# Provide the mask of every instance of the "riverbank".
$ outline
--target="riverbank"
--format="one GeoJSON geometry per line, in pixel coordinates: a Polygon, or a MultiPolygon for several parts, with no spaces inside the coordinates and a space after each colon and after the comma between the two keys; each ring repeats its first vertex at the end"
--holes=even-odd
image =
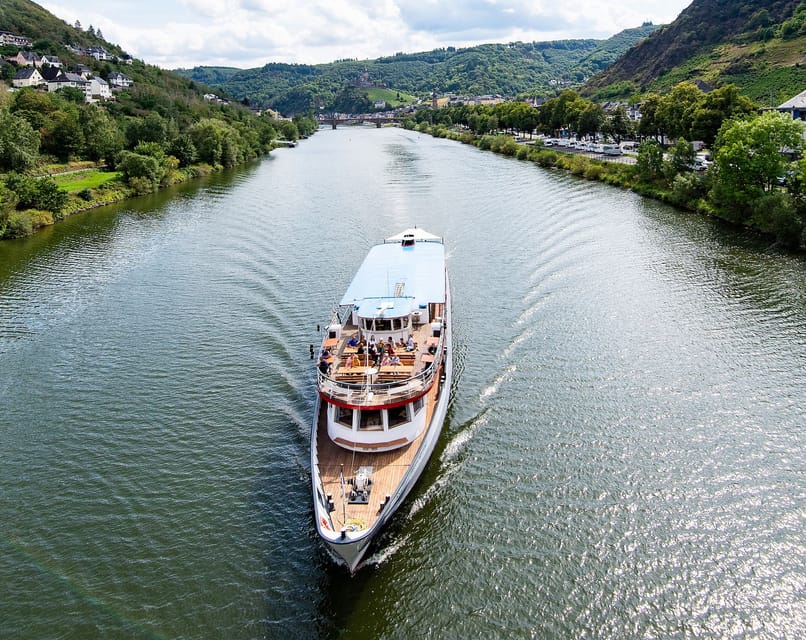
{"type": "Polygon", "coordinates": [[[637,166],[599,159],[516,142],[512,136],[503,134],[479,136],[469,131],[458,131],[439,125],[428,125],[424,123],[417,126],[416,130],[436,137],[449,139],[504,155],[531,162],[545,168],[558,168],[580,177],[631,190],[641,195],[655,199],[683,210],[712,218],[745,228],[769,237],[780,244],[802,252],[806,251],[806,227],[779,223],[775,217],[772,222],[759,222],[754,218],[748,221],[738,222],[710,202],[708,197],[711,186],[707,172],[688,171],[680,173],[668,172],[651,180],[642,179],[637,166]]]}
{"type": "MultiPolygon", "coordinates": [[[[50,205],[48,209],[35,207],[11,210],[4,220],[0,215],[0,222],[5,222],[0,228],[0,240],[26,237],[44,227],[50,226],[75,214],[124,201],[225,170],[223,165],[197,164],[187,167],[170,167],[157,183],[138,180],[128,181],[123,171],[112,170],[102,164],[85,161],[65,164],[44,166],[35,174],[27,178],[45,186],[50,192],[57,193],[58,197],[45,199],[50,205]]],[[[274,147],[292,145],[281,144],[274,147]]],[[[252,158],[246,162],[252,162],[256,158],[252,158]]],[[[0,177],[1,188],[3,176],[0,177]]]]}

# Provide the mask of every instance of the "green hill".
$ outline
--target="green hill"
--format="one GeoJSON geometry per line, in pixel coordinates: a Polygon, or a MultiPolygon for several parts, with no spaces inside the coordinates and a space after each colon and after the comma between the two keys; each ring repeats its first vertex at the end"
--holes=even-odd
{"type": "Polygon", "coordinates": [[[714,87],[732,83],[738,86],[743,93],[760,104],[779,103],[803,90],[806,85],[806,5],[794,0],[694,0],[674,22],[660,29],[628,51],[611,66],[592,77],[581,89],[582,94],[598,97],[624,97],[649,91],[664,92],[683,80],[700,81],[714,87]]]}
{"type": "MultiPolygon", "coordinates": [[[[10,84],[17,70],[17,62],[0,64],[0,238],[21,237],[76,211],[156,189],[220,168],[233,166],[269,153],[277,136],[292,140],[314,130],[317,124],[310,118],[279,122],[266,115],[258,116],[240,103],[203,97],[211,90],[190,79],[131,58],[93,28],[67,24],[28,0],[2,0],[0,7],[0,29],[30,39],[32,52],[57,56],[68,69],[81,64],[86,77],[68,79],[73,85],[53,91],[45,83],[8,92],[3,82],[10,84]],[[134,84],[105,96],[99,79],[108,80],[120,71],[134,84]],[[45,175],[79,167],[85,174],[80,179],[57,182],[45,175]],[[95,99],[85,92],[91,77],[98,89],[95,99]],[[93,46],[99,59],[85,50],[93,46]]],[[[0,54],[10,57],[18,54],[17,46],[2,46],[0,54]]]]}
{"type": "Polygon", "coordinates": [[[490,44],[467,48],[448,47],[420,53],[401,53],[372,60],[345,60],[316,65],[270,63],[260,68],[243,70],[217,67],[200,67],[177,70],[183,75],[215,87],[220,92],[286,113],[305,112],[309,109],[320,110],[362,111],[372,109],[365,90],[350,84],[366,71],[370,80],[394,91],[423,97],[430,96],[433,90],[463,95],[497,94],[506,96],[546,94],[564,86],[576,85],[613,63],[621,54],[658,28],[646,23],[638,28],[626,30],[607,40],[570,40],[546,42],[490,44]]]}

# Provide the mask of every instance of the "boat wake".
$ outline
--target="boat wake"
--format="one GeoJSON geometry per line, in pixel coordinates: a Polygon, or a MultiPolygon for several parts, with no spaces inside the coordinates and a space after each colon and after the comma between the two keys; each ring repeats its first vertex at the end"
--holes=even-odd
{"type": "Polygon", "coordinates": [[[490,398],[496,394],[501,385],[513,376],[517,369],[517,365],[511,364],[494,379],[492,383],[482,390],[480,397],[480,401],[485,404],[490,398]]]}

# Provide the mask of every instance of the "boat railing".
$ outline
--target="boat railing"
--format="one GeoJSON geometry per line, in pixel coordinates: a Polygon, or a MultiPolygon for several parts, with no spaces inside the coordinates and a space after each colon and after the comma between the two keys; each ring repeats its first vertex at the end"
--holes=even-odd
{"type": "Polygon", "coordinates": [[[353,405],[362,406],[372,406],[393,401],[402,401],[422,395],[432,384],[441,364],[443,341],[441,337],[434,361],[428,364],[426,368],[413,376],[399,380],[379,382],[371,379],[375,376],[368,376],[370,380],[362,382],[338,380],[317,370],[318,382],[318,388],[322,393],[333,400],[346,402],[353,405]]]}

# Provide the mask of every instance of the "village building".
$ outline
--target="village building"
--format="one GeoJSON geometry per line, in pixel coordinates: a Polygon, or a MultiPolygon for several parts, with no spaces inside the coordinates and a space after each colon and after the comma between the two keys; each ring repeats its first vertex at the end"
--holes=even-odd
{"type": "Polygon", "coordinates": [[[54,92],[67,87],[71,87],[79,89],[84,92],[85,97],[85,101],[89,102],[91,98],[90,89],[90,82],[81,76],[68,72],[61,72],[55,79],[47,83],[49,92],[54,92]]]}
{"type": "Polygon", "coordinates": [[[17,71],[12,80],[12,86],[16,88],[33,87],[44,84],[44,80],[38,69],[34,67],[23,67],[17,71]]]}
{"type": "Polygon", "coordinates": [[[97,77],[93,77],[89,80],[90,86],[90,95],[92,101],[109,100],[113,98],[111,88],[107,82],[102,78],[97,77]]]}
{"type": "Polygon", "coordinates": [[[806,91],[803,91],[789,100],[783,103],[775,109],[780,112],[789,113],[793,119],[800,120],[806,120],[806,91]]]}
{"type": "Polygon", "coordinates": [[[51,67],[61,68],[63,65],[59,58],[53,55],[42,55],[41,62],[42,66],[47,65],[51,67]]]}
{"type": "Polygon", "coordinates": [[[7,31],[0,31],[0,45],[10,46],[29,47],[32,45],[32,41],[26,37],[17,35],[7,31]]]}
{"type": "Polygon", "coordinates": [[[28,66],[38,67],[41,66],[41,59],[39,55],[30,51],[20,50],[15,56],[11,56],[7,58],[8,61],[16,64],[21,67],[28,66]]]}
{"type": "Polygon", "coordinates": [[[133,80],[124,74],[120,72],[114,72],[109,74],[108,79],[109,84],[114,88],[127,88],[133,85],[133,80]]]}

